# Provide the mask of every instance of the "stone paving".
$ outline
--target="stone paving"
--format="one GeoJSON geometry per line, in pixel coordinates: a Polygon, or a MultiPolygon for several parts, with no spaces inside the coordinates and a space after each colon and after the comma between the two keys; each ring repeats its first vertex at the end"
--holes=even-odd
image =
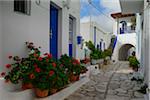
{"type": "Polygon", "coordinates": [[[103,69],[101,69],[99,74],[95,75],[91,75],[90,77],[90,81],[86,84],[81,87],[81,88],[65,99],[66,100],[144,100],[144,98],[142,94],[135,91],[138,90],[140,88],[140,84],[139,84],[136,82],[130,81],[130,79],[132,71],[128,66],[128,62],[120,62],[113,64],[113,63],[109,65],[103,67],[103,69]]]}

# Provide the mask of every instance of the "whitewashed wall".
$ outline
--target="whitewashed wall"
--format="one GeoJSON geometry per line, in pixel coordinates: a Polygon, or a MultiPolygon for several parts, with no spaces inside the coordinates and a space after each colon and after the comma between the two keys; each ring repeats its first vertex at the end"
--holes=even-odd
{"type": "MultiPolygon", "coordinates": [[[[1,47],[0,50],[0,56],[3,58],[1,64],[0,62],[0,66],[4,66],[4,64],[9,63],[8,58],[7,60],[8,55],[12,55],[25,56],[26,52],[26,49],[24,45],[24,42],[29,41],[31,41],[35,43],[35,45],[43,47],[42,48],[42,53],[47,52],[49,52],[49,24],[50,18],[49,14],[50,10],[50,2],[49,0],[41,1],[41,2],[40,6],[36,4],[34,0],[33,0],[31,4],[31,14],[30,16],[21,14],[19,14],[13,11],[13,2],[11,1],[4,1],[0,2],[1,6],[0,13],[0,20],[2,14],[3,16],[2,22],[3,21],[2,27],[0,27],[0,31],[3,35],[2,37],[0,33],[0,37],[3,38],[3,43],[2,45],[1,38],[0,40],[0,46],[3,45],[3,51],[1,54],[1,47]]],[[[74,39],[75,45],[75,52],[75,57],[80,58],[80,47],[77,45],[76,40],[76,36],[79,35],[80,29],[80,4],[79,0],[73,1],[75,0],[71,0],[70,4],[70,10],[65,7],[63,7],[63,5],[62,0],[52,0],[56,5],[60,7],[60,15],[59,15],[61,22],[59,23],[62,27],[58,31],[62,34],[59,38],[59,55],[67,53],[68,55],[69,49],[68,45],[69,37],[69,15],[75,16],[76,20],[76,31],[74,39]]],[[[0,67],[0,71],[1,71],[3,67],[0,67]]],[[[0,60],[1,62],[1,57],[0,60]]]]}
{"type": "MultiPolygon", "coordinates": [[[[8,58],[7,60],[8,55],[12,55],[25,56],[26,52],[25,46],[24,45],[26,41],[33,41],[36,45],[41,46],[42,46],[42,52],[48,52],[49,50],[49,40],[48,36],[49,30],[49,11],[43,9],[35,4],[35,2],[32,2],[31,11],[31,16],[23,15],[24,14],[19,14],[13,11],[13,2],[11,1],[3,1],[2,6],[1,4],[2,10],[1,8],[2,12],[1,11],[0,15],[3,15],[3,24],[2,28],[3,34],[2,39],[3,37],[3,57],[2,55],[3,64],[0,65],[2,66],[7,63],[8,63],[8,58]]],[[[49,4],[45,2],[42,2],[42,5],[49,9],[49,4]]]]}
{"type": "Polygon", "coordinates": [[[2,64],[2,15],[1,12],[2,14],[1,2],[0,0],[0,67],[2,64]]]}
{"type": "Polygon", "coordinates": [[[90,39],[90,23],[81,23],[80,26],[80,32],[82,36],[85,41],[89,41],[90,39]]]}
{"type": "Polygon", "coordinates": [[[119,49],[125,44],[130,44],[134,46],[135,48],[136,46],[136,33],[127,33],[125,34],[118,34],[117,38],[117,42],[112,56],[112,59],[118,61],[119,53],[119,49]]]}
{"type": "MultiPolygon", "coordinates": [[[[145,68],[145,78],[144,76],[145,80],[145,84],[146,82],[149,86],[149,90],[150,88],[150,65],[149,67],[150,63],[150,5],[148,5],[148,4],[145,0],[145,4],[144,7],[145,5],[144,16],[144,28],[142,36],[143,34],[143,38],[141,39],[143,39],[142,43],[143,49],[143,64],[145,68]]],[[[148,95],[148,100],[150,99],[150,93],[148,93],[149,97],[148,95]]]]}
{"type": "Polygon", "coordinates": [[[109,47],[111,40],[111,34],[107,33],[104,32],[99,26],[96,22],[92,22],[91,25],[91,30],[90,27],[90,22],[86,22],[88,23],[81,23],[80,27],[81,33],[81,34],[83,37],[85,41],[89,41],[90,39],[94,44],[94,28],[96,25],[96,44],[100,44],[101,39],[103,39],[103,44],[105,41],[105,48],[107,49],[109,47]]]}

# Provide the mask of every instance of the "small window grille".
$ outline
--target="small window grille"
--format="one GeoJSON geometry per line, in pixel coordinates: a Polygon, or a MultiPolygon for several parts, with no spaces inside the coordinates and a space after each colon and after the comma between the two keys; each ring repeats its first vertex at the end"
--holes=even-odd
{"type": "Polygon", "coordinates": [[[31,5],[31,1],[29,0],[14,0],[14,11],[17,12],[22,13],[28,15],[30,15],[31,5]]]}

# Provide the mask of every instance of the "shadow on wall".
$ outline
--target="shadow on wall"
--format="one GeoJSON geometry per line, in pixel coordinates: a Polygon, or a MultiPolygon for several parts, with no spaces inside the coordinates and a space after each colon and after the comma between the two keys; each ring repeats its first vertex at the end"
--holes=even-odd
{"type": "Polygon", "coordinates": [[[127,61],[128,57],[130,56],[133,51],[135,51],[135,47],[131,44],[124,44],[124,46],[123,44],[119,50],[119,60],[122,61],[127,61]]]}

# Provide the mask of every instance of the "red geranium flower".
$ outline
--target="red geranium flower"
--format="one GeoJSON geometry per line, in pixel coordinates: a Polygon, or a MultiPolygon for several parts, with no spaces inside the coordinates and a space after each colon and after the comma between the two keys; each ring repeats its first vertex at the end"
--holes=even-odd
{"type": "Polygon", "coordinates": [[[4,72],[2,72],[1,75],[3,77],[7,74],[4,72]]]}
{"type": "Polygon", "coordinates": [[[73,62],[77,64],[80,64],[79,60],[75,59],[73,59],[73,62]]]}
{"type": "Polygon", "coordinates": [[[71,64],[76,65],[76,63],[74,62],[71,64]]]}
{"type": "Polygon", "coordinates": [[[52,54],[48,54],[48,58],[51,59],[52,58],[52,54]]]}
{"type": "Polygon", "coordinates": [[[33,73],[29,75],[30,80],[31,79],[34,79],[35,77],[35,75],[33,73]]]}
{"type": "Polygon", "coordinates": [[[56,67],[56,63],[53,62],[52,65],[54,67],[56,67]]]}
{"type": "Polygon", "coordinates": [[[49,59],[46,59],[46,62],[49,62],[49,59]]]}
{"type": "Polygon", "coordinates": [[[39,57],[38,60],[41,61],[42,61],[42,57],[39,57]]]}
{"type": "Polygon", "coordinates": [[[36,68],[39,66],[36,64],[32,65],[36,68]]]}
{"type": "Polygon", "coordinates": [[[54,71],[50,71],[49,74],[49,76],[52,76],[54,73],[54,71]]]}
{"type": "Polygon", "coordinates": [[[11,69],[11,64],[7,64],[5,67],[9,69],[10,67],[11,69]]]}
{"type": "Polygon", "coordinates": [[[42,72],[41,71],[41,69],[37,67],[36,66],[35,71],[38,73],[42,72]]]}
{"type": "Polygon", "coordinates": [[[9,59],[12,59],[12,56],[8,56],[9,59]]]}
{"type": "Polygon", "coordinates": [[[63,67],[63,64],[61,64],[60,67],[63,67]]]}
{"type": "Polygon", "coordinates": [[[38,54],[34,53],[34,57],[38,57],[38,54]]]}

